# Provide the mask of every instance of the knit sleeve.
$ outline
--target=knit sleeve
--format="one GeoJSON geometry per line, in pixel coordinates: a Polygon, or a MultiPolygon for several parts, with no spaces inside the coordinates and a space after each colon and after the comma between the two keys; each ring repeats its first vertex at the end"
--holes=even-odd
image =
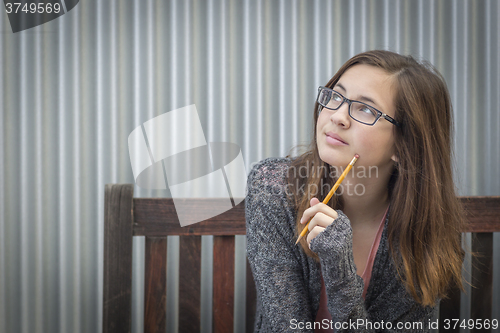
{"type": "Polygon", "coordinates": [[[257,314],[255,324],[255,332],[284,332],[289,331],[293,320],[302,321],[311,321],[310,303],[308,299],[298,247],[294,246],[294,231],[290,222],[292,215],[285,194],[286,189],[284,181],[286,165],[271,159],[267,159],[254,166],[248,177],[247,188],[248,192],[245,201],[245,207],[247,234],[247,253],[257,290],[257,314]]]}
{"type": "Polygon", "coordinates": [[[375,301],[366,310],[364,300],[362,296],[364,285],[363,279],[357,275],[354,260],[352,246],[352,230],[349,219],[342,211],[338,210],[338,218],[310,242],[311,250],[317,253],[320,259],[322,273],[328,300],[328,308],[332,317],[332,321],[343,327],[335,332],[399,332],[403,331],[420,332],[429,332],[429,321],[433,317],[435,308],[421,306],[408,295],[393,273],[392,264],[387,264],[382,268],[386,271],[383,286],[378,286],[381,292],[375,301]],[[413,325],[409,331],[405,325],[413,325]]]}

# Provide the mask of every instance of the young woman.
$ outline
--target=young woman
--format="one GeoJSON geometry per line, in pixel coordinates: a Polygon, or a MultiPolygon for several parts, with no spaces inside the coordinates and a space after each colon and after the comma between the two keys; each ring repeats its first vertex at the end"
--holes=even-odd
{"type": "Polygon", "coordinates": [[[443,78],[431,65],[419,63],[412,58],[387,51],[371,51],[359,54],[347,61],[324,87],[320,87],[313,114],[314,136],[307,152],[295,158],[268,158],[255,165],[248,177],[246,202],[247,252],[257,289],[256,332],[300,332],[339,331],[365,332],[428,331],[438,301],[445,296],[449,285],[462,286],[461,271],[463,256],[460,239],[464,219],[460,204],[456,197],[451,165],[452,113],[449,95],[443,78]],[[360,157],[328,204],[321,203],[356,153],[360,157]],[[308,235],[295,245],[298,235],[310,219],[308,235]]]}

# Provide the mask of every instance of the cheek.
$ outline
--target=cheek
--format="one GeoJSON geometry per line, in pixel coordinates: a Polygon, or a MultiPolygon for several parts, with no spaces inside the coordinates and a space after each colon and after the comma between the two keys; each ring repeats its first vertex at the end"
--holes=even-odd
{"type": "Polygon", "coordinates": [[[375,139],[373,135],[372,135],[366,131],[359,131],[355,137],[356,146],[360,146],[362,148],[371,149],[371,147],[375,147],[377,144],[376,145],[377,140],[375,139]]]}
{"type": "Polygon", "coordinates": [[[379,135],[381,134],[369,131],[361,131],[356,136],[356,141],[355,141],[357,152],[361,155],[366,158],[366,161],[370,161],[373,163],[378,164],[386,160],[392,156],[393,145],[394,143],[391,135],[379,135]]]}
{"type": "Polygon", "coordinates": [[[323,131],[324,126],[325,126],[328,121],[328,119],[327,115],[323,112],[319,114],[316,125],[317,140],[319,135],[320,136],[323,131]]]}
{"type": "MultiPolygon", "coordinates": [[[[367,152],[377,148],[380,144],[380,135],[377,131],[373,131],[372,128],[366,128],[356,127],[354,132],[352,136],[354,140],[353,140],[357,148],[359,148],[367,152]]],[[[357,124],[354,125],[357,126],[357,124]]]]}

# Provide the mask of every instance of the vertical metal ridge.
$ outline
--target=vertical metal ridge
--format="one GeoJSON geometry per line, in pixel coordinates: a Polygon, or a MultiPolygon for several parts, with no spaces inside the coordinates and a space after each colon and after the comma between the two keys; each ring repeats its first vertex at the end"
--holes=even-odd
{"type": "Polygon", "coordinates": [[[82,254],[81,249],[82,245],[81,234],[81,217],[86,213],[82,209],[81,191],[83,184],[81,181],[82,173],[81,169],[83,148],[81,144],[83,134],[80,127],[81,123],[82,112],[85,112],[81,105],[81,61],[80,52],[75,50],[81,50],[80,40],[81,26],[80,24],[81,16],[77,16],[72,22],[72,28],[73,32],[70,45],[73,50],[72,66],[73,78],[71,95],[73,98],[70,105],[73,115],[73,122],[71,126],[74,140],[73,145],[73,152],[68,157],[72,159],[74,167],[73,176],[72,192],[74,206],[73,217],[74,228],[73,233],[73,257],[71,262],[73,273],[73,288],[74,298],[72,310],[80,315],[73,316],[73,324],[72,331],[76,333],[80,332],[82,327],[81,318],[82,310],[81,306],[82,292],[82,281],[81,276],[82,254]]]}
{"type": "MultiPolygon", "coordinates": [[[[273,32],[271,21],[272,10],[271,3],[267,1],[262,1],[261,10],[258,17],[261,18],[262,35],[261,44],[261,75],[260,79],[262,83],[260,89],[262,93],[261,97],[262,123],[266,124],[263,139],[267,141],[274,136],[275,131],[274,122],[275,117],[272,116],[274,112],[269,112],[270,110],[274,110],[270,96],[272,93],[272,86],[270,77],[272,70],[272,60],[273,62],[272,45],[268,41],[272,38],[273,32]]],[[[271,145],[265,145],[265,157],[270,154],[271,145]]]]}
{"type": "MultiPolygon", "coordinates": [[[[299,1],[297,11],[297,30],[298,42],[297,46],[298,50],[297,65],[296,69],[297,73],[297,78],[303,78],[301,79],[297,79],[297,101],[296,105],[297,109],[297,116],[298,124],[306,124],[310,121],[311,111],[310,113],[309,103],[305,103],[306,99],[301,92],[307,91],[311,83],[311,67],[301,65],[303,64],[310,49],[311,38],[308,38],[311,30],[308,18],[309,18],[309,8],[304,1],[299,1]]],[[[298,141],[310,141],[310,127],[297,125],[298,135],[298,141]]],[[[269,91],[269,89],[265,89],[265,91],[269,91]]],[[[271,118],[270,115],[267,117],[271,118]]]]}
{"type": "MultiPolygon", "coordinates": [[[[429,12],[430,10],[429,17],[430,21],[429,30],[428,34],[430,35],[430,44],[429,57],[429,61],[434,64],[436,64],[435,51],[436,38],[436,34],[434,33],[436,25],[436,21],[435,10],[436,2],[432,2],[430,6],[429,7],[429,12]]],[[[442,30],[438,30],[438,40],[440,34],[442,30]]]]}
{"type": "MultiPolygon", "coordinates": [[[[279,119],[286,120],[286,108],[287,104],[286,97],[285,61],[279,61],[279,77],[278,81],[279,89],[279,119]]],[[[280,59],[284,59],[286,57],[285,40],[285,0],[280,0],[279,5],[279,24],[278,28],[279,32],[279,51],[278,55],[280,59]]],[[[286,136],[287,131],[286,130],[284,124],[280,126],[279,139],[280,146],[279,149],[280,152],[285,152],[286,148],[287,141],[286,136]]]]}
{"type": "MultiPolygon", "coordinates": [[[[465,55],[462,61],[463,65],[462,76],[462,81],[465,88],[468,81],[468,72],[469,68],[468,57],[466,46],[469,44],[468,35],[468,18],[466,14],[467,12],[467,2],[463,2],[463,6],[462,10],[461,15],[463,19],[462,40],[467,41],[461,45],[463,48],[459,54],[465,55]]],[[[468,115],[465,111],[462,115],[461,123],[464,124],[463,128],[465,135],[462,136],[462,146],[467,148],[468,126],[468,115]]],[[[459,95],[462,93],[462,100],[461,101],[462,105],[468,108],[467,89],[463,89],[463,91],[458,91],[459,95]]],[[[464,175],[468,175],[470,167],[468,161],[464,156],[463,164],[464,168],[464,175]]],[[[464,186],[468,186],[468,184],[464,184],[464,186]]]]}
{"type": "Polygon", "coordinates": [[[424,55],[424,20],[423,18],[425,17],[424,12],[424,7],[423,0],[418,0],[418,14],[417,14],[421,19],[418,20],[418,49],[417,47],[418,56],[421,57],[424,55]]]}
{"type": "Polygon", "coordinates": [[[103,34],[102,34],[104,15],[102,14],[104,10],[103,2],[97,2],[95,5],[95,22],[96,26],[94,39],[96,44],[95,48],[94,57],[96,60],[96,67],[95,82],[96,88],[95,92],[96,104],[95,112],[96,122],[96,145],[95,149],[96,169],[97,174],[94,187],[97,192],[97,199],[98,223],[99,229],[97,232],[97,248],[98,255],[97,264],[98,286],[98,294],[97,309],[98,313],[96,323],[98,331],[101,332],[103,325],[103,305],[102,296],[104,292],[103,280],[104,280],[104,210],[104,186],[105,182],[104,169],[104,157],[105,151],[103,143],[104,141],[104,117],[103,66],[103,34]]]}
{"type": "Polygon", "coordinates": [[[289,112],[291,120],[292,138],[292,142],[299,142],[298,127],[298,106],[297,108],[298,100],[298,87],[297,80],[298,82],[297,70],[298,66],[297,61],[297,49],[298,45],[297,40],[297,25],[298,27],[297,18],[297,7],[298,1],[293,0],[293,4],[291,7],[291,22],[292,26],[291,30],[292,34],[291,39],[291,47],[289,52],[291,53],[291,82],[289,88],[293,94],[291,100],[292,104],[289,112]]]}
{"type": "Polygon", "coordinates": [[[258,156],[263,156],[266,150],[263,144],[263,140],[266,133],[266,127],[264,126],[263,107],[262,76],[262,37],[263,33],[262,28],[262,17],[261,13],[262,9],[262,0],[257,0],[256,9],[254,13],[254,17],[256,24],[256,31],[257,33],[255,47],[255,53],[256,61],[255,65],[256,71],[256,103],[255,108],[257,111],[257,127],[263,129],[261,134],[257,138],[258,156]]]}
{"type": "MultiPolygon", "coordinates": [[[[21,188],[20,199],[21,208],[20,217],[20,237],[18,253],[20,253],[20,274],[19,278],[21,291],[25,291],[29,290],[29,278],[31,275],[29,263],[29,250],[30,246],[28,229],[28,223],[30,210],[28,204],[29,198],[27,198],[29,192],[28,185],[31,179],[28,168],[30,164],[28,160],[29,153],[27,151],[30,146],[28,139],[28,132],[30,128],[27,118],[28,103],[32,100],[28,98],[28,86],[27,81],[28,77],[25,73],[30,72],[27,59],[28,55],[26,43],[27,35],[25,34],[20,37],[20,62],[19,67],[22,74],[20,82],[20,127],[20,162],[21,168],[20,190],[21,188]]],[[[21,324],[20,331],[25,332],[30,331],[28,318],[31,314],[28,293],[21,292],[21,324]]]]}
{"type": "MultiPolygon", "coordinates": [[[[228,69],[227,74],[227,91],[230,91],[232,87],[236,87],[241,88],[241,84],[238,69],[241,64],[241,57],[240,53],[242,48],[241,41],[237,34],[241,31],[239,26],[241,17],[240,6],[233,2],[229,2],[227,8],[227,39],[229,47],[228,48],[226,61],[228,69]]],[[[225,138],[229,137],[236,138],[241,143],[241,118],[240,113],[237,113],[232,116],[231,115],[234,110],[241,110],[238,104],[240,100],[235,94],[227,93],[226,91],[227,109],[227,117],[228,121],[226,126],[227,132],[224,136],[225,138]]],[[[199,34],[196,35],[195,43],[199,45],[199,34]]],[[[195,73],[198,74],[201,69],[197,67],[195,73]]],[[[196,82],[197,78],[193,77],[194,81],[196,82]]]]}
{"type": "MultiPolygon", "coordinates": [[[[4,333],[7,329],[6,319],[6,301],[7,297],[6,292],[6,277],[4,272],[6,271],[6,255],[7,251],[6,240],[6,225],[5,225],[7,217],[6,210],[6,199],[5,192],[7,187],[6,178],[6,169],[8,169],[6,161],[7,150],[5,146],[5,141],[6,131],[5,126],[6,120],[5,109],[0,112],[0,198],[0,331],[4,333]]],[[[0,52],[0,104],[2,108],[8,108],[9,106],[4,95],[5,95],[6,72],[4,69],[4,65],[6,62],[4,52],[0,52]]],[[[0,38],[0,49],[4,50],[6,47],[4,38],[0,38]]],[[[5,27],[4,15],[0,19],[0,26],[3,31],[5,27]]]]}
{"type": "MultiPolygon", "coordinates": [[[[366,36],[368,32],[367,29],[367,5],[366,0],[361,0],[360,4],[358,8],[357,7],[355,12],[360,13],[361,17],[360,28],[360,40],[359,42],[361,46],[361,50],[359,51],[366,51],[367,49],[367,40],[366,36]]],[[[354,44],[354,40],[350,42],[354,44]]]]}
{"type": "Polygon", "coordinates": [[[347,41],[349,52],[348,56],[351,57],[355,55],[355,45],[354,41],[356,40],[356,36],[355,21],[356,20],[355,13],[356,8],[355,5],[355,1],[350,1],[349,4],[349,22],[348,26],[349,28],[348,30],[349,38],[347,41]]]}
{"type": "MultiPolygon", "coordinates": [[[[6,192],[8,189],[6,180],[8,167],[7,162],[7,150],[5,137],[7,136],[6,125],[7,117],[5,113],[5,108],[9,108],[9,104],[5,96],[6,94],[7,71],[4,66],[7,62],[7,58],[4,54],[4,52],[0,52],[0,104],[2,107],[0,114],[0,201],[0,332],[7,332],[7,295],[6,288],[7,284],[6,269],[7,266],[6,261],[7,246],[6,241],[7,236],[6,234],[7,230],[6,226],[7,216],[6,192]]],[[[5,16],[0,16],[0,27],[2,31],[6,30],[6,23],[5,16]]],[[[4,51],[7,47],[5,38],[0,38],[0,49],[4,51]]]]}
{"type": "MultiPolygon", "coordinates": [[[[250,61],[249,51],[250,47],[249,16],[249,1],[244,1],[243,6],[243,29],[242,27],[243,33],[243,92],[240,93],[243,97],[243,111],[245,124],[252,124],[251,120],[250,111],[251,109],[249,104],[250,98],[250,84],[249,80],[250,76],[250,61]]],[[[244,126],[244,150],[249,153],[243,154],[248,167],[250,165],[250,161],[248,159],[252,151],[253,144],[251,144],[252,138],[249,126],[244,126]]]]}
{"type": "MultiPolygon", "coordinates": [[[[117,147],[117,122],[118,94],[119,90],[117,86],[117,82],[118,74],[116,61],[117,55],[118,41],[117,41],[119,34],[117,34],[118,29],[116,27],[118,23],[117,16],[117,9],[116,2],[112,2],[110,6],[109,21],[110,41],[108,46],[108,49],[104,51],[109,54],[108,62],[109,61],[108,67],[110,80],[109,85],[111,93],[110,99],[109,112],[110,144],[112,148],[117,147]]],[[[118,167],[118,163],[116,154],[111,154],[109,163],[110,181],[114,183],[119,182],[118,167]]]]}
{"type": "MultiPolygon", "coordinates": [[[[485,22],[485,38],[486,42],[485,49],[485,79],[486,83],[484,93],[485,110],[493,110],[491,100],[491,71],[487,69],[491,67],[491,34],[491,20],[490,16],[491,10],[491,2],[486,0],[484,10],[485,22]]],[[[486,112],[485,117],[486,115],[485,123],[486,125],[485,138],[492,138],[493,135],[491,126],[492,122],[492,112],[486,112]]],[[[492,164],[492,158],[491,154],[486,154],[484,161],[486,162],[482,167],[483,169],[481,173],[483,175],[487,174],[488,170],[492,164]]],[[[488,194],[492,193],[491,182],[487,182],[487,177],[483,177],[482,181],[485,191],[481,194],[488,194]]],[[[492,151],[492,140],[485,140],[486,146],[486,151],[492,151]]]]}
{"type": "Polygon", "coordinates": [[[56,205],[58,209],[58,235],[57,239],[58,245],[58,256],[57,260],[60,266],[58,273],[59,286],[58,293],[58,298],[57,327],[59,331],[68,331],[66,321],[68,317],[65,297],[67,293],[67,267],[65,258],[67,253],[64,241],[67,236],[65,221],[68,217],[66,208],[69,206],[65,199],[67,199],[66,188],[66,165],[65,152],[66,138],[65,134],[66,122],[66,82],[64,73],[66,70],[66,58],[63,51],[64,39],[66,32],[61,21],[58,21],[58,39],[57,50],[60,67],[58,74],[58,98],[57,109],[58,117],[57,117],[58,165],[59,176],[57,181],[58,185],[58,195],[56,205]]]}
{"type": "MultiPolygon", "coordinates": [[[[478,81],[478,75],[481,70],[481,65],[482,61],[478,56],[478,33],[481,29],[478,20],[478,10],[477,6],[470,6],[469,2],[468,7],[472,7],[468,12],[471,18],[468,34],[469,46],[470,54],[468,54],[472,66],[468,67],[468,75],[473,84],[468,87],[468,100],[467,107],[470,111],[475,105],[481,105],[480,92],[477,85],[478,81]],[[473,67],[477,70],[472,70],[473,67]]],[[[480,170],[477,165],[479,156],[478,149],[471,149],[469,159],[471,182],[471,189],[475,195],[479,195],[480,187],[480,176],[478,173],[480,170]]],[[[469,139],[467,141],[467,145],[478,146],[478,137],[482,131],[478,131],[479,118],[482,115],[472,116],[470,112],[466,112],[468,128],[470,131],[469,139]]],[[[464,81],[468,83],[471,81],[464,81]]]]}
{"type": "Polygon", "coordinates": [[[389,0],[384,0],[384,15],[383,19],[386,24],[384,24],[384,47],[389,48],[390,40],[389,42],[389,38],[390,32],[389,34],[390,23],[388,22],[391,22],[389,15],[389,0]]]}
{"type": "Polygon", "coordinates": [[[396,32],[395,40],[396,40],[395,50],[393,51],[397,52],[401,52],[401,42],[400,44],[401,36],[400,32],[401,14],[401,3],[400,1],[396,1],[395,7],[396,17],[396,23],[398,26],[398,28],[395,28],[396,32]]]}
{"type": "Polygon", "coordinates": [[[228,38],[227,29],[227,23],[226,2],[220,2],[220,37],[221,63],[222,65],[220,71],[220,85],[221,89],[220,96],[221,103],[220,112],[221,117],[219,123],[221,127],[221,137],[220,139],[224,140],[228,137],[227,132],[227,121],[229,117],[228,112],[228,98],[226,92],[228,88],[229,90],[227,77],[228,73],[227,67],[228,63],[227,55],[228,51],[228,47],[227,42],[228,38]]]}
{"type": "MultiPolygon", "coordinates": [[[[500,36],[499,29],[500,31],[500,26],[498,18],[500,17],[500,4],[496,1],[492,2],[496,5],[496,12],[494,9],[490,12],[494,19],[492,19],[493,24],[492,29],[496,34],[494,41],[496,42],[496,51],[493,46],[493,54],[496,55],[496,62],[494,75],[495,79],[492,84],[498,92],[500,84],[500,57],[498,56],[500,53],[500,44],[499,40],[500,36]]],[[[492,318],[500,318],[500,265],[494,265],[494,270],[493,274],[494,278],[493,289],[493,309],[492,318]]],[[[492,159],[491,167],[500,165],[500,139],[500,134],[498,130],[496,132],[496,137],[492,141],[496,143],[496,147],[492,149],[493,152],[497,152],[495,159],[492,159]]],[[[498,263],[500,260],[500,233],[496,233],[494,236],[494,250],[493,254],[494,258],[494,262],[498,263]]],[[[497,194],[498,188],[500,188],[500,181],[499,177],[493,177],[496,183],[493,184],[492,193],[497,194]]],[[[500,115],[497,113],[496,126],[493,122],[492,124],[496,130],[500,128],[500,115]]],[[[496,93],[496,105],[495,109],[500,109],[500,94],[496,93]]]]}
{"type": "MultiPolygon", "coordinates": [[[[452,48],[451,57],[452,61],[451,80],[451,89],[450,93],[452,100],[452,105],[454,105],[458,97],[458,46],[457,40],[458,30],[457,15],[458,11],[457,6],[457,2],[453,0],[452,5],[452,29],[451,44],[452,48]]],[[[457,110],[458,110],[455,106],[453,109],[454,129],[454,133],[458,132],[457,123],[458,115],[457,110]]],[[[455,161],[455,165],[458,165],[458,158],[456,152],[458,137],[456,133],[453,138],[453,146],[455,150],[454,155],[455,161]]],[[[459,183],[458,182],[459,175],[455,172],[455,182],[459,183]]]]}
{"type": "MultiPolygon", "coordinates": [[[[496,24],[496,37],[497,49],[495,53],[496,55],[500,55],[500,25],[499,20],[493,20],[496,24]]],[[[496,59],[497,60],[496,65],[496,90],[500,89],[500,57],[497,56],[496,59]]],[[[499,152],[500,150],[500,132],[496,130],[498,140],[495,140],[497,146],[494,152],[499,152]]],[[[496,154],[496,160],[493,165],[500,166],[500,153],[496,154]]],[[[500,94],[496,94],[497,99],[496,100],[497,109],[500,109],[500,94]]],[[[497,2],[495,2],[497,7],[497,13],[496,17],[499,18],[500,16],[500,4],[497,2]]],[[[500,128],[500,115],[497,114],[497,124],[496,129],[500,128]]],[[[500,188],[500,178],[496,176],[497,185],[496,189],[500,188]]],[[[497,285],[497,290],[500,290],[500,282],[497,285]]],[[[498,304],[500,308],[500,302],[496,304],[498,304]]],[[[494,252],[500,255],[499,252],[494,252]]],[[[500,315],[500,309],[499,311],[499,317],[500,315]]]]}
{"type": "MultiPolygon", "coordinates": [[[[313,35],[313,57],[314,61],[313,66],[313,79],[314,83],[318,83],[320,81],[319,76],[320,78],[320,66],[321,62],[319,48],[320,50],[320,35],[323,33],[320,29],[320,22],[321,18],[320,11],[319,0],[315,0],[313,8],[314,12],[313,13],[314,17],[312,29],[313,35]]],[[[310,92],[314,90],[309,87],[310,92]]],[[[280,151],[284,151],[284,149],[280,149],[280,151]]]]}
{"type": "Polygon", "coordinates": [[[35,86],[35,102],[35,127],[34,132],[35,140],[35,165],[39,167],[34,170],[35,177],[34,188],[35,198],[34,203],[35,243],[35,272],[34,311],[33,315],[34,319],[34,332],[42,332],[44,326],[43,321],[44,317],[43,294],[44,281],[43,266],[44,251],[43,236],[43,231],[44,216],[42,208],[43,204],[43,194],[47,188],[43,184],[44,165],[42,156],[44,140],[42,134],[43,119],[42,115],[44,111],[42,96],[44,92],[42,81],[42,48],[41,41],[42,35],[37,35],[35,42],[35,56],[34,72],[35,76],[34,80],[35,86]]]}

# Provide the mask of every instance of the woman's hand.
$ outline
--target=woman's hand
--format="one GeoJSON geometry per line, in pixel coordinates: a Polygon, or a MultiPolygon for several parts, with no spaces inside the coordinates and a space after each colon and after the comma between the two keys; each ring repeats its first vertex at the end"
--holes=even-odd
{"type": "Polygon", "coordinates": [[[305,210],[302,217],[300,222],[303,224],[308,222],[311,217],[313,217],[308,226],[309,232],[307,238],[307,242],[310,248],[310,242],[323,231],[324,231],[327,226],[334,222],[334,220],[338,218],[338,213],[333,209],[329,206],[321,202],[316,198],[312,198],[310,201],[311,207],[305,210]]]}

